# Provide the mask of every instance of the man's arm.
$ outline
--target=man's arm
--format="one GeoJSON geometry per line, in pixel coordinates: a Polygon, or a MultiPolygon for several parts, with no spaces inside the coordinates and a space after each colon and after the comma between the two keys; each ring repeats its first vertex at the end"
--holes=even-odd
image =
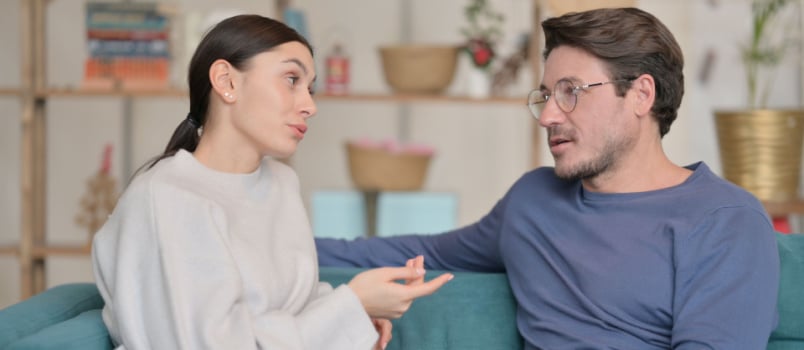
{"type": "Polygon", "coordinates": [[[361,267],[395,266],[404,265],[409,258],[419,255],[425,256],[426,268],[433,269],[457,271],[502,272],[504,268],[499,253],[499,237],[508,197],[507,195],[495,205],[490,213],[474,224],[437,235],[410,235],[382,238],[358,239],[351,241],[337,239],[315,238],[320,266],[361,267]]]}
{"type": "Polygon", "coordinates": [[[673,349],[765,349],[769,337],[777,322],[776,308],[779,280],[779,256],[774,231],[767,217],[756,209],[743,207],[720,208],[695,232],[677,245],[676,258],[676,281],[674,301],[674,325],[672,335],[673,349]]]}

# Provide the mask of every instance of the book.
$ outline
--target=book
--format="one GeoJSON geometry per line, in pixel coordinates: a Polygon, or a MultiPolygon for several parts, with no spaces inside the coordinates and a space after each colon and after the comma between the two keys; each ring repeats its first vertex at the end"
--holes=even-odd
{"type": "Polygon", "coordinates": [[[85,63],[85,72],[82,85],[86,88],[95,89],[145,89],[150,90],[167,88],[169,86],[168,79],[169,75],[170,59],[164,58],[114,57],[116,58],[89,58],[85,63]]]}
{"type": "Polygon", "coordinates": [[[169,44],[167,40],[110,40],[88,39],[88,48],[90,57],[96,58],[103,57],[160,57],[169,58],[169,44]]]}
{"type": "Polygon", "coordinates": [[[154,89],[165,88],[169,86],[171,51],[170,31],[171,16],[176,13],[173,8],[156,2],[91,2],[86,3],[86,39],[87,57],[84,67],[83,87],[97,89],[154,89]]]}
{"type": "Polygon", "coordinates": [[[86,25],[88,29],[127,29],[132,30],[141,29],[159,30],[167,28],[169,24],[168,14],[172,12],[164,5],[154,2],[88,2],[86,5],[86,25]]]}

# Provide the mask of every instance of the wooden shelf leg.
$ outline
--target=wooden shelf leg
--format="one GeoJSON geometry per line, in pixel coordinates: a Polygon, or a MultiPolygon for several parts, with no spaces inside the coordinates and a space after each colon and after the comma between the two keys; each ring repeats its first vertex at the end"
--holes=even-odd
{"type": "Polygon", "coordinates": [[[377,214],[377,203],[379,192],[377,191],[362,191],[364,199],[365,212],[366,228],[366,235],[369,237],[375,237],[377,234],[376,230],[377,214]]]}

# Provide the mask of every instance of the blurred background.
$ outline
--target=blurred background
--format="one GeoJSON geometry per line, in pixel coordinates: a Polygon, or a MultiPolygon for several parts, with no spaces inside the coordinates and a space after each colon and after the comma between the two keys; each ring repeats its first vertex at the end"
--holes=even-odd
{"type": "MultiPolygon", "coordinates": [[[[275,1],[231,0],[168,0],[156,2],[167,7],[167,70],[161,81],[144,89],[150,93],[125,93],[92,85],[85,68],[97,52],[92,49],[87,0],[29,1],[44,4],[43,87],[33,99],[27,92],[26,67],[40,58],[27,56],[25,0],[0,0],[0,159],[0,308],[25,298],[23,265],[19,248],[23,234],[23,166],[34,157],[24,145],[22,121],[27,108],[37,108],[44,114],[44,203],[40,222],[45,246],[79,248],[43,253],[48,268],[43,276],[45,287],[73,281],[92,281],[92,273],[87,244],[93,229],[76,217],[87,211],[87,200],[121,192],[134,170],[163,149],[174,129],[188,112],[185,69],[196,43],[210,25],[233,14],[249,13],[288,18],[314,44],[318,76],[318,114],[309,121],[309,130],[296,155],[288,160],[300,177],[301,189],[316,235],[349,237],[363,235],[438,231],[472,223],[485,215],[518,177],[534,167],[553,164],[526,105],[526,97],[540,77],[540,47],[534,48],[526,59],[521,58],[523,43],[540,43],[536,14],[542,19],[566,11],[607,1],[459,0],[338,0],[297,0],[285,3],[282,11],[275,1]],[[360,191],[350,174],[347,140],[380,147],[413,144],[432,151],[420,184],[402,191],[360,191]],[[394,89],[388,81],[379,48],[402,45],[458,46],[452,66],[437,70],[455,69],[443,88],[423,92],[394,89]],[[498,32],[491,40],[494,56],[487,67],[480,69],[487,79],[477,89],[477,53],[470,50],[472,22],[466,8],[482,2],[500,18],[479,24],[498,32]],[[107,188],[90,184],[104,171],[104,158],[114,186],[107,188]],[[348,75],[331,70],[344,62],[329,59],[347,59],[348,75]],[[495,76],[500,80],[495,89],[482,89],[492,85],[495,76]]],[[[747,92],[741,48],[749,43],[752,21],[752,1],[748,0],[639,0],[630,2],[660,18],[674,33],[685,54],[686,93],[677,119],[663,144],[672,161],[684,165],[703,160],[718,174],[722,170],[714,121],[715,110],[746,108],[747,92]]],[[[794,0],[784,15],[780,31],[768,40],[783,41],[790,49],[777,63],[767,105],[777,108],[798,109],[802,106],[801,2],[794,0]]],[[[794,231],[799,227],[797,220],[790,220],[794,231]]]]}

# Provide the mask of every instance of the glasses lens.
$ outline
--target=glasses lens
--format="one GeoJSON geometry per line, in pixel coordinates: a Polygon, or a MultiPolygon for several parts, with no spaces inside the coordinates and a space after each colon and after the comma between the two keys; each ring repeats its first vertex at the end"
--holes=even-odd
{"type": "Polygon", "coordinates": [[[564,112],[568,113],[574,110],[577,100],[577,96],[574,92],[574,88],[573,84],[569,81],[565,80],[560,80],[556,85],[553,93],[559,106],[564,112]]]}
{"type": "Polygon", "coordinates": [[[545,96],[544,96],[543,92],[537,89],[530,92],[527,103],[529,109],[532,115],[538,120],[541,110],[541,109],[544,104],[546,100],[545,96]]]}

